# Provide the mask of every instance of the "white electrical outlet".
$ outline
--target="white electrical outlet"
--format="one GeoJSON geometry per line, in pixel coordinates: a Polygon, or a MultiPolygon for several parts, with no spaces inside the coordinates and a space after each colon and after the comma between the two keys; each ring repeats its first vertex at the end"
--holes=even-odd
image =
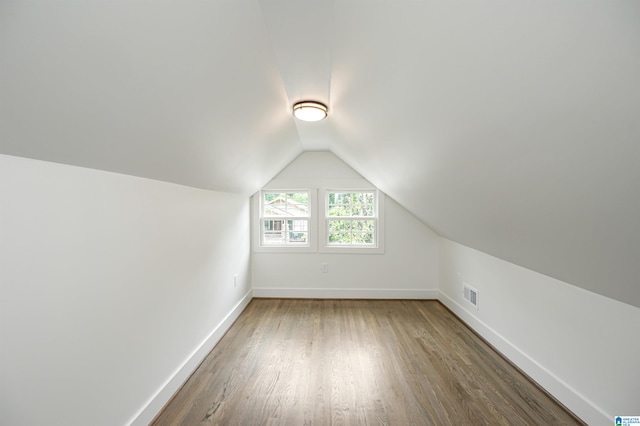
{"type": "Polygon", "coordinates": [[[329,267],[328,263],[322,263],[320,266],[320,272],[323,273],[328,273],[329,271],[329,267]]]}
{"type": "Polygon", "coordinates": [[[238,275],[236,274],[234,274],[233,281],[234,287],[238,286],[237,285],[237,281],[238,275]]]}

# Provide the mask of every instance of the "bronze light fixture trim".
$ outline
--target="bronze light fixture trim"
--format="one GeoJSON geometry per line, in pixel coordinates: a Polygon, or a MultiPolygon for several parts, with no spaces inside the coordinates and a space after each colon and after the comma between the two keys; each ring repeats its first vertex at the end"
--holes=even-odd
{"type": "Polygon", "coordinates": [[[314,101],[301,101],[293,104],[293,115],[298,119],[304,121],[313,122],[322,120],[327,117],[328,110],[327,106],[322,103],[314,101]]]}

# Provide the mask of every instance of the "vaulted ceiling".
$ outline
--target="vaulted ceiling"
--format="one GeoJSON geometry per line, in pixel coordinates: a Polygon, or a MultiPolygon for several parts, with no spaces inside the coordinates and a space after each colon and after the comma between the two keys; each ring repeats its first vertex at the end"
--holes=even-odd
{"type": "Polygon", "coordinates": [[[215,190],[253,193],[304,150],[330,150],[439,233],[455,241],[597,293],[640,307],[640,3],[635,1],[491,1],[219,0],[143,1],[107,0],[15,1],[0,1],[0,153],[101,169],[215,190]],[[304,98],[327,102],[331,115],[321,123],[297,123],[289,113],[293,103],[304,98]]]}

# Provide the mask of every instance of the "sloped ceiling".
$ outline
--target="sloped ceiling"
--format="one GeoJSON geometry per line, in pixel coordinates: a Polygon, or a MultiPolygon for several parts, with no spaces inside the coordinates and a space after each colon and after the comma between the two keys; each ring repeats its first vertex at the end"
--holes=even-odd
{"type": "Polygon", "coordinates": [[[634,1],[562,2],[449,1],[193,0],[171,1],[0,1],[0,153],[101,169],[216,190],[253,193],[304,150],[330,150],[442,235],[460,243],[595,292],[640,307],[640,15],[640,3],[634,1]],[[330,117],[321,123],[300,123],[291,118],[290,105],[303,98],[328,102],[330,117]]]}

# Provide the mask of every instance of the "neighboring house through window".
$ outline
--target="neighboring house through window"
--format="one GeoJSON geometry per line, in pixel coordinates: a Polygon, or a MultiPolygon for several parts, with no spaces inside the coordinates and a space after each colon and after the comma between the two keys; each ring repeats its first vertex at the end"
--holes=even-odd
{"type": "Polygon", "coordinates": [[[309,209],[309,191],[303,192],[262,192],[261,207],[261,246],[278,246],[282,247],[301,246],[309,246],[309,222],[310,218],[309,209]]]}

